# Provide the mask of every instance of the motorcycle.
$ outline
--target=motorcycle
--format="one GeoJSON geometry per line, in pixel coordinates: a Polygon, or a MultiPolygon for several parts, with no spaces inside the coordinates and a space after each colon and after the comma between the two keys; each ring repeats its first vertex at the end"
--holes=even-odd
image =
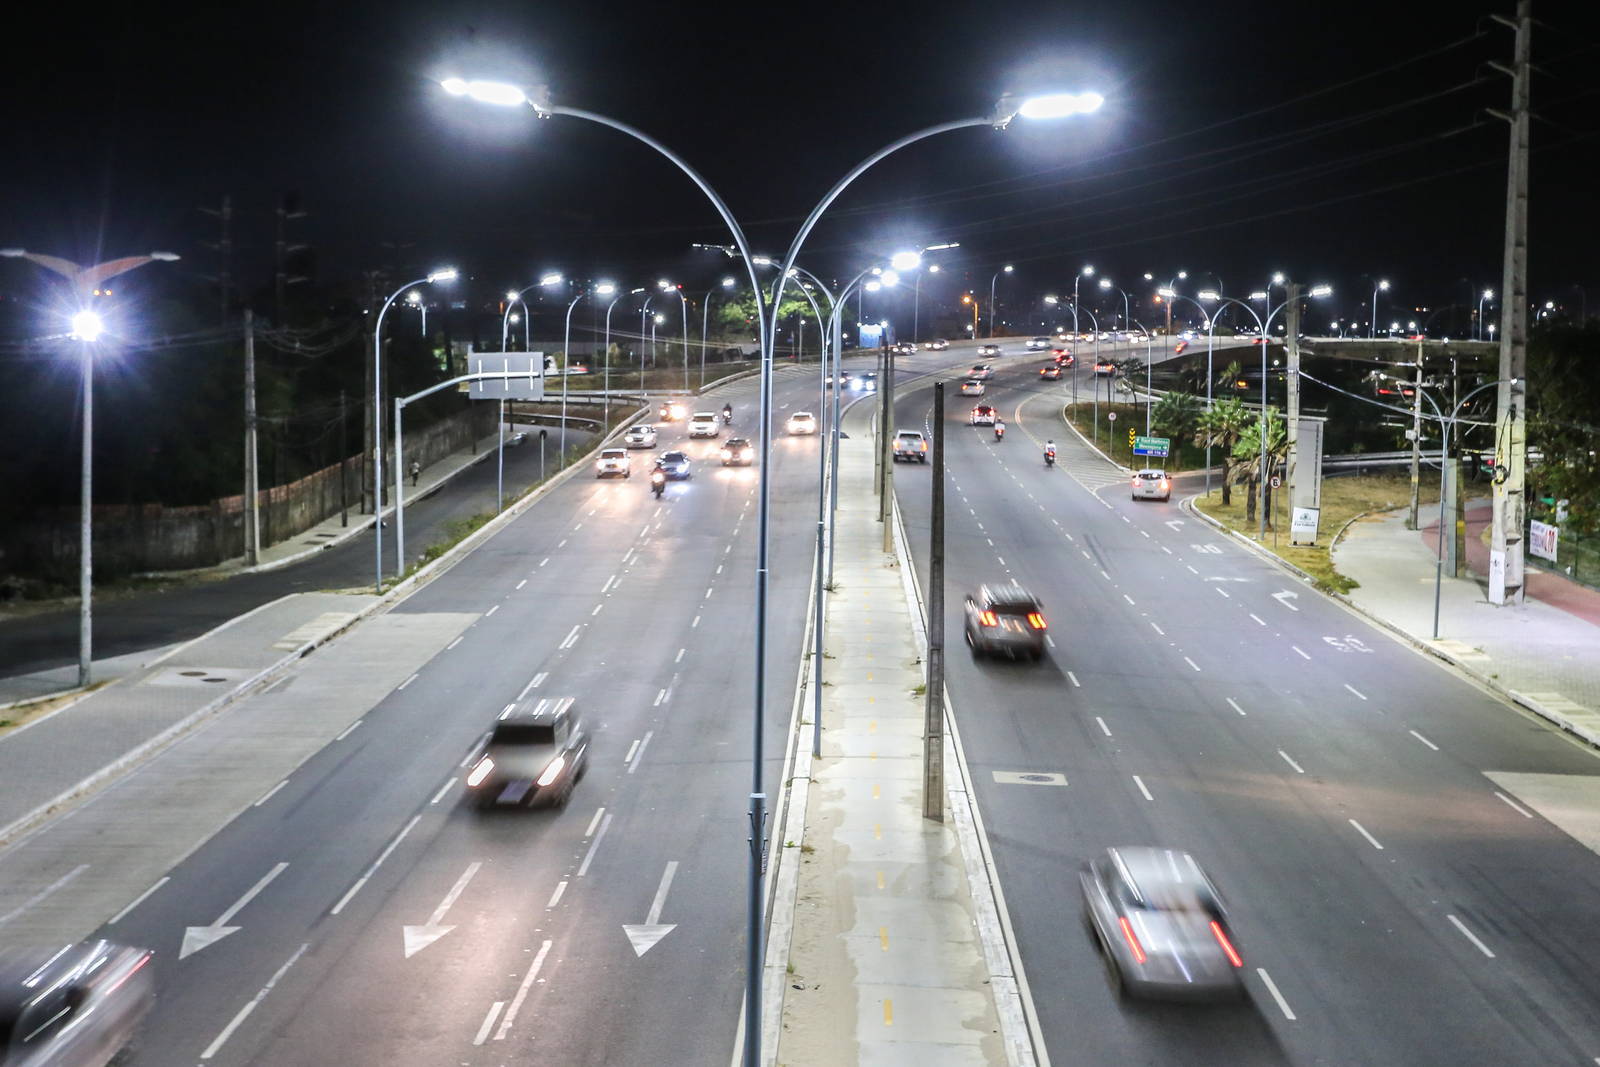
{"type": "Polygon", "coordinates": [[[1005,429],[1003,424],[997,423],[995,426],[994,435],[996,442],[1003,440],[1005,429]]]}
{"type": "Polygon", "coordinates": [[[664,491],[666,478],[664,470],[656,470],[652,472],[650,480],[652,489],[656,498],[660,500],[664,491]]]}
{"type": "Polygon", "coordinates": [[[1056,455],[1054,447],[1052,447],[1046,449],[1044,455],[1044,459],[1047,467],[1053,467],[1056,455]]]}
{"type": "Polygon", "coordinates": [[[731,407],[724,407],[722,414],[722,418],[724,425],[731,426],[732,418],[733,416],[731,407]]]}

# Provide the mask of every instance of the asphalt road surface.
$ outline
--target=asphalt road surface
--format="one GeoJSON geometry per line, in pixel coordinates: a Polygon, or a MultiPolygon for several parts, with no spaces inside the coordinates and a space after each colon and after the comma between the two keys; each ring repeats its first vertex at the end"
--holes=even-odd
{"type": "MultiPolygon", "coordinates": [[[[680,423],[659,442],[695,456],[694,476],[654,500],[647,481],[574,477],[400,606],[398,612],[482,612],[482,618],[360,723],[171,871],[171,881],[114,926],[116,939],[158,949],[159,1004],[130,1064],[561,1064],[729,1063],[742,999],[753,670],[756,470],[719,467],[710,441],[683,442],[680,423]],[[571,696],[593,740],[590,769],[564,810],[478,812],[463,800],[463,759],[505,706],[524,693],[571,696]],[[240,926],[240,930],[178,959],[189,926],[240,926]],[[260,885],[245,907],[215,922],[260,885]]],[[[778,437],[773,446],[773,558],[765,789],[776,796],[812,572],[819,439],[778,437]]],[[[797,406],[816,407],[816,373],[782,372],[776,393],[779,418],[797,406]]],[[[755,384],[729,386],[737,435],[753,430],[755,384]]]]}
{"type": "MultiPolygon", "coordinates": [[[[1438,666],[1204,525],[1173,503],[1131,501],[1125,479],[1074,443],[1059,414],[1066,387],[1040,381],[1033,361],[1000,373],[987,394],[1009,421],[1005,442],[965,424],[971,400],[947,398],[948,686],[1047,1046],[1055,1064],[1594,1064],[1600,1052],[1600,857],[1502,794],[1485,771],[1596,775],[1595,756],[1438,666]],[[1235,1006],[1161,1006],[1119,1000],[1080,917],[1079,866],[1110,845],[1154,845],[1190,849],[1224,893],[1245,963],[1247,1000],[1235,1006]],[[1017,581],[1044,602],[1053,647],[1041,663],[974,660],[964,646],[962,597],[983,582],[1017,581]],[[993,771],[1055,772],[1066,786],[997,784],[993,771]],[[1046,470],[1040,447],[1048,435],[1062,447],[1062,465],[1046,470]]],[[[899,467],[897,489],[925,587],[929,467],[899,467]]],[[[928,429],[932,390],[904,390],[896,408],[900,426],[928,429]]]]}

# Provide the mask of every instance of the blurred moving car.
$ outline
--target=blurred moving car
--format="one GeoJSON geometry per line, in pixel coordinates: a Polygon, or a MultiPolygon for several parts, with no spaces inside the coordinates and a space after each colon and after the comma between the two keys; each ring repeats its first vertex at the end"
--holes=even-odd
{"type": "Polygon", "coordinates": [[[996,409],[986,404],[981,404],[973,407],[970,420],[971,425],[994,425],[997,415],[996,409]]]}
{"type": "Polygon", "coordinates": [[[625,447],[630,449],[653,448],[657,442],[657,432],[654,426],[649,424],[641,424],[630,428],[624,438],[625,447]]]}
{"type": "Polygon", "coordinates": [[[1145,499],[1170,500],[1170,482],[1163,469],[1143,469],[1134,473],[1132,477],[1131,499],[1136,500],[1145,499]]]}
{"type": "Polygon", "coordinates": [[[895,462],[901,461],[927,463],[928,459],[928,443],[921,432],[901,429],[893,440],[892,455],[895,462]]]}
{"type": "Polygon", "coordinates": [[[900,355],[911,355],[917,353],[917,347],[914,343],[908,342],[901,342],[890,346],[890,350],[893,354],[900,355]]]}
{"type": "Polygon", "coordinates": [[[1100,360],[1095,365],[1094,372],[1097,377],[1114,377],[1116,372],[1115,365],[1108,360],[1100,360]]]}
{"type": "Polygon", "coordinates": [[[969,372],[968,378],[982,381],[991,379],[993,376],[993,370],[992,365],[985,363],[980,363],[974,365],[969,372]]]}
{"type": "Polygon", "coordinates": [[[691,477],[689,456],[681,451],[667,451],[658,457],[656,463],[656,469],[661,470],[668,480],[687,480],[691,477]]]}
{"type": "Polygon", "coordinates": [[[101,941],[51,947],[0,949],[0,1063],[8,1067],[103,1067],[122,1050],[154,1003],[154,984],[149,965],[152,952],[101,941]]]}
{"type": "Polygon", "coordinates": [[[786,432],[791,435],[814,435],[817,431],[817,420],[813,413],[806,411],[796,411],[791,414],[786,423],[786,432]]]}
{"type": "Polygon", "coordinates": [[[877,387],[877,372],[866,372],[856,377],[851,385],[854,390],[866,392],[875,392],[877,387]]]}
{"type": "Polygon", "coordinates": [[[1032,338],[1026,343],[1026,347],[1030,350],[1035,350],[1047,348],[1051,347],[1051,341],[1049,337],[1045,336],[1037,336],[1032,338]]]}
{"type": "Polygon", "coordinates": [[[596,463],[597,478],[603,478],[613,475],[620,475],[625,479],[630,477],[630,459],[628,451],[624,448],[608,448],[601,451],[596,463]]]}
{"type": "Polygon", "coordinates": [[[720,454],[722,466],[752,466],[754,453],[753,447],[748,440],[736,437],[730,437],[723,444],[720,454]]]}
{"type": "Polygon", "coordinates": [[[1058,347],[1053,350],[1053,358],[1055,363],[1059,366],[1072,366],[1075,362],[1075,358],[1069,350],[1063,347],[1058,347]]]}
{"type": "Polygon", "coordinates": [[[968,380],[963,382],[959,390],[961,395],[968,396],[980,396],[985,394],[985,388],[982,382],[977,380],[968,380]]]}
{"type": "Polygon", "coordinates": [[[977,354],[981,356],[997,356],[1001,354],[1001,346],[993,343],[986,343],[978,346],[977,350],[977,354]]]}
{"type": "Polygon", "coordinates": [[[830,378],[828,382],[829,389],[837,385],[842,388],[850,388],[852,384],[852,374],[848,371],[841,371],[836,378],[830,378]]]}
{"type": "Polygon", "coordinates": [[[1129,847],[1108,849],[1105,855],[1085,866],[1080,877],[1086,921],[1118,989],[1132,996],[1169,999],[1236,999],[1242,995],[1242,958],[1234,945],[1219,894],[1189,853],[1176,849],[1129,847]]]}
{"type": "Polygon", "coordinates": [[[666,422],[681,420],[686,414],[686,409],[682,403],[673,401],[665,401],[661,406],[659,413],[660,420],[666,422]]]}
{"type": "Polygon", "coordinates": [[[1062,376],[1063,372],[1059,365],[1051,364],[1040,369],[1040,378],[1050,380],[1059,380],[1062,376]]]}
{"type": "Polygon", "coordinates": [[[574,697],[528,698],[505,709],[484,741],[465,783],[480,810],[503,804],[529,806],[565,806],[577,781],[586,773],[588,740],[573,709],[574,697]]]}
{"type": "Polygon", "coordinates": [[[969,596],[965,599],[965,637],[975,656],[1003,654],[1015,658],[1021,655],[1036,661],[1044,654],[1046,624],[1040,602],[1030,593],[1018,585],[982,585],[976,598],[969,596]]]}
{"type": "Polygon", "coordinates": [[[947,350],[950,346],[950,342],[946,339],[938,338],[924,343],[924,348],[928,350],[940,351],[947,350]]]}
{"type": "Polygon", "coordinates": [[[696,412],[691,419],[689,426],[689,438],[718,437],[721,430],[720,416],[714,412],[696,412]]]}

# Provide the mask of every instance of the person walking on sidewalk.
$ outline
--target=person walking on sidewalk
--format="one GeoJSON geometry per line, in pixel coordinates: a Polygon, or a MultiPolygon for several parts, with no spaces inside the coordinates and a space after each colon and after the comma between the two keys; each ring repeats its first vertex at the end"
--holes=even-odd
{"type": "Polygon", "coordinates": [[[419,461],[413,460],[409,467],[409,471],[413,487],[417,486],[421,468],[419,461]]]}

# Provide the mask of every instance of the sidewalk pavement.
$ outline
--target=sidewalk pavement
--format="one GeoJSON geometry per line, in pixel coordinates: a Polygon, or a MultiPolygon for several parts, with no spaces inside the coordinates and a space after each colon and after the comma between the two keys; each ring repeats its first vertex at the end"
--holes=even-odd
{"type": "MultiPolygon", "coordinates": [[[[782,1028],[771,1055],[782,1065],[998,1065],[1017,1062],[1004,1040],[958,825],[924,820],[922,806],[923,666],[897,556],[884,553],[872,490],[873,444],[870,438],[841,440],[836,585],[826,604],[822,758],[796,760],[795,776],[809,775],[797,894],[782,986],[782,1028]]],[[[809,749],[809,728],[800,743],[809,749]]]]}
{"type": "MultiPolygon", "coordinates": [[[[1405,632],[1569,731],[1600,747],[1600,593],[1558,576],[1529,569],[1528,596],[1522,605],[1497,607],[1486,602],[1486,579],[1444,577],[1441,586],[1438,641],[1432,640],[1438,518],[1423,531],[1406,530],[1404,510],[1354,521],[1335,547],[1331,561],[1339,572],[1361,583],[1348,597],[1356,606],[1405,632]]],[[[1468,566],[1486,574],[1489,555],[1478,536],[1487,520],[1486,507],[1469,507],[1467,522],[1468,566]]]]}
{"type": "Polygon", "coordinates": [[[378,598],[372,595],[305,593],[281,598],[167,652],[127,657],[122,678],[0,737],[0,848],[56,812],[88,796],[140,761],[145,755],[198,724],[249,689],[252,680],[293,660],[305,646],[320,643],[347,625],[378,598]]]}

